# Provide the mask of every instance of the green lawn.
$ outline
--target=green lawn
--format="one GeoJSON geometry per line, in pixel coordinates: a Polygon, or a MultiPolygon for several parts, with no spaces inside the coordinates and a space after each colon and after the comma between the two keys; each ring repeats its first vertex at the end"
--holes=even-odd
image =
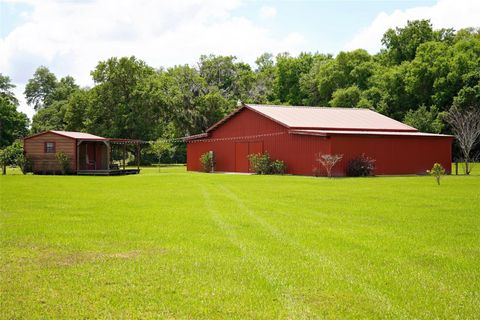
{"type": "Polygon", "coordinates": [[[262,176],[186,173],[183,167],[144,169],[141,175],[114,177],[8,175],[0,178],[1,211],[0,216],[0,317],[5,319],[138,318],[236,319],[366,318],[474,319],[480,316],[480,175],[444,177],[439,187],[432,177],[390,177],[333,179],[286,176],[262,176]]]}

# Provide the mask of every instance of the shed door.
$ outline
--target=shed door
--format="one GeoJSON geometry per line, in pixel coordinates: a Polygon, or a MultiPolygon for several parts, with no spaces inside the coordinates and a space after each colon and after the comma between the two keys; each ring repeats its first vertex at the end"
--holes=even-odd
{"type": "Polygon", "coordinates": [[[235,171],[238,172],[249,172],[249,163],[247,157],[249,153],[249,143],[247,142],[239,142],[235,143],[235,171]]]}
{"type": "Polygon", "coordinates": [[[86,159],[87,165],[87,169],[90,170],[96,170],[96,158],[95,147],[95,143],[88,143],[87,141],[86,146],[87,151],[86,153],[87,157],[86,159]]]}

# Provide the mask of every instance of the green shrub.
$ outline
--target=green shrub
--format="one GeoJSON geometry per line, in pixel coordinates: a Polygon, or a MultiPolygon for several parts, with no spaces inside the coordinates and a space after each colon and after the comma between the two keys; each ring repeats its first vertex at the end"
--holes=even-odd
{"type": "Polygon", "coordinates": [[[69,170],[69,160],[67,155],[62,151],[56,153],[56,158],[59,164],[61,169],[61,173],[65,175],[69,170]]]}
{"type": "Polygon", "coordinates": [[[362,154],[362,155],[351,160],[349,162],[347,166],[347,170],[346,172],[347,176],[355,177],[364,176],[372,176],[375,168],[374,163],[375,165],[375,159],[370,158],[368,157],[364,154],[362,154]]]}
{"type": "Polygon", "coordinates": [[[270,165],[271,161],[270,157],[268,153],[262,153],[264,154],[257,153],[259,154],[251,154],[247,156],[247,157],[249,161],[250,169],[257,174],[269,174],[270,172],[270,165]]]}
{"type": "Polygon", "coordinates": [[[286,165],[284,161],[280,160],[273,160],[270,165],[272,175],[273,174],[284,174],[286,170],[286,165]]]}
{"type": "Polygon", "coordinates": [[[209,151],[209,152],[202,154],[200,158],[200,161],[202,165],[203,171],[208,173],[214,171],[215,163],[214,155],[213,151],[209,151]]]}
{"type": "Polygon", "coordinates": [[[285,174],[286,166],[283,160],[272,160],[267,152],[264,153],[252,154],[248,155],[249,165],[250,163],[250,169],[257,174],[285,174]]]}
{"type": "Polygon", "coordinates": [[[23,174],[25,174],[32,171],[32,163],[31,159],[27,158],[24,154],[19,154],[21,155],[18,155],[15,161],[16,165],[19,167],[23,174]]]}
{"type": "Polygon", "coordinates": [[[440,185],[440,180],[441,176],[445,174],[445,170],[441,164],[437,163],[435,163],[432,168],[431,170],[427,170],[427,173],[435,177],[437,184],[440,185]]]}

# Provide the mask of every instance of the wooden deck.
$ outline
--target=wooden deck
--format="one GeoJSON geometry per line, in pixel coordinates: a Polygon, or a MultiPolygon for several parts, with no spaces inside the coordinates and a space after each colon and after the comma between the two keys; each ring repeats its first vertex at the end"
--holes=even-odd
{"type": "Polygon", "coordinates": [[[77,175],[99,175],[106,176],[117,175],[121,175],[138,174],[140,171],[140,169],[112,169],[110,170],[79,170],[77,171],[77,175]]]}

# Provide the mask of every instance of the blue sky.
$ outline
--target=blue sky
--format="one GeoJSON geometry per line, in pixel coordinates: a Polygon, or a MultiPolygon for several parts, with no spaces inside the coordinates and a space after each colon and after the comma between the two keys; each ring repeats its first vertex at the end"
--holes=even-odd
{"type": "Polygon", "coordinates": [[[398,10],[434,4],[437,1],[351,1],[268,1],[264,2],[256,1],[250,1],[236,11],[252,19],[261,20],[258,14],[261,7],[265,5],[275,7],[277,12],[276,16],[270,23],[271,28],[279,35],[289,31],[295,31],[304,35],[308,42],[310,50],[329,53],[338,53],[345,45],[360,29],[368,27],[380,12],[391,13],[398,10]]]}
{"type": "MultiPolygon", "coordinates": [[[[324,0],[296,1],[247,1],[234,11],[237,15],[242,15],[257,21],[262,19],[258,13],[263,5],[276,7],[277,13],[277,19],[273,20],[270,26],[279,34],[288,30],[296,30],[306,35],[312,41],[320,37],[328,39],[329,45],[326,51],[333,52],[339,50],[346,41],[360,28],[367,27],[379,12],[391,12],[408,8],[434,4],[437,1],[431,0],[378,1],[328,1],[324,0]]],[[[27,3],[3,2],[0,6],[0,38],[4,37],[16,27],[20,26],[26,19],[22,15],[32,12],[33,6],[27,3]]]]}
{"type": "Polygon", "coordinates": [[[16,27],[22,23],[21,12],[28,11],[32,10],[32,7],[27,4],[4,3],[0,3],[0,38],[3,38],[16,27]]]}
{"type": "Polygon", "coordinates": [[[382,35],[388,28],[405,25],[407,20],[430,19],[435,28],[449,27],[458,28],[480,26],[480,1],[471,0],[379,1],[289,1],[200,0],[165,1],[147,0],[0,0],[0,72],[9,75],[17,86],[16,93],[21,102],[21,110],[31,116],[34,110],[25,104],[22,95],[25,84],[39,65],[48,66],[58,77],[73,75],[81,86],[92,86],[90,73],[99,61],[114,56],[127,56],[134,55],[155,67],[168,67],[177,64],[195,64],[201,54],[236,55],[238,59],[252,64],[259,55],[265,52],[278,53],[287,51],[294,55],[304,51],[336,54],[340,51],[363,48],[372,53],[378,52],[382,35]]]}
{"type": "MultiPolygon", "coordinates": [[[[275,35],[279,36],[291,30],[303,34],[309,42],[310,50],[331,53],[335,53],[343,49],[345,44],[359,29],[367,27],[380,12],[392,13],[396,10],[400,10],[427,5],[432,5],[437,1],[431,0],[378,1],[356,1],[352,0],[346,1],[329,1],[325,0],[295,1],[247,1],[241,4],[238,9],[233,10],[233,14],[246,17],[258,23],[262,23],[262,17],[258,14],[263,6],[275,7],[276,11],[275,19],[271,19],[265,24],[272,30],[275,35]]],[[[28,3],[3,2],[0,6],[0,38],[4,38],[16,27],[27,21],[25,15],[31,13],[34,7],[28,3]]]]}

